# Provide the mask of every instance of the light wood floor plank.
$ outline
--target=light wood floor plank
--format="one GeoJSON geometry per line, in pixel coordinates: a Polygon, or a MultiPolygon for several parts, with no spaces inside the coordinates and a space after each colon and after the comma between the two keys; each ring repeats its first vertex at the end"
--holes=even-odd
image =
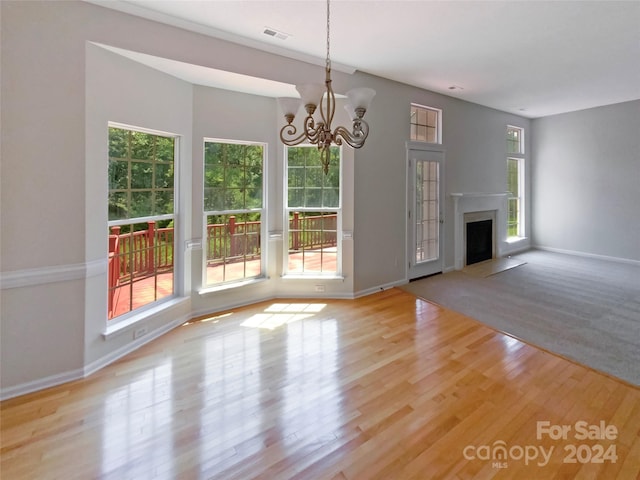
{"type": "Polygon", "coordinates": [[[640,389],[494,331],[465,316],[419,299],[396,288],[355,300],[276,300],[195,319],[86,379],[1,402],[1,478],[17,479],[178,479],[447,479],[600,478],[628,480],[640,477],[640,389]],[[596,445],[616,447],[616,461],[565,463],[568,444],[582,445],[590,456],[596,445]],[[596,426],[602,421],[617,428],[618,438],[575,440],[575,423],[581,420],[596,426]],[[537,423],[571,427],[568,439],[537,438],[537,423]],[[517,457],[520,448],[553,450],[547,463],[517,457]],[[482,448],[488,451],[497,445],[505,445],[511,455],[505,460],[482,457],[482,448]]]}

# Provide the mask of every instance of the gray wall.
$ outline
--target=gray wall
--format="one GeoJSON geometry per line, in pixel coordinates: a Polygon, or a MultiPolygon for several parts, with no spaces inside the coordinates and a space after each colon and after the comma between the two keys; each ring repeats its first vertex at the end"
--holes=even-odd
{"type": "Polygon", "coordinates": [[[533,239],[536,246],[563,251],[640,261],[640,100],[537,119],[532,122],[533,154],[532,182],[533,188],[533,239]]]}
{"type": "MultiPolygon", "coordinates": [[[[368,292],[380,285],[391,284],[404,276],[404,262],[395,265],[394,258],[406,259],[406,145],[409,129],[409,104],[414,103],[443,109],[443,146],[445,150],[444,175],[445,207],[444,212],[445,269],[454,268],[453,236],[454,232],[452,193],[504,193],[506,189],[506,125],[520,126],[528,132],[530,120],[485,107],[383,79],[360,74],[359,84],[371,86],[377,91],[371,110],[367,115],[372,132],[364,148],[355,151],[355,232],[354,239],[356,282],[355,292],[368,292]]],[[[531,190],[528,181],[525,187],[526,205],[525,230],[530,233],[529,196],[531,190]]],[[[511,245],[511,251],[527,249],[530,239],[526,238],[511,245]]],[[[529,135],[525,135],[526,151],[529,151],[529,135]]],[[[527,160],[525,168],[528,173],[531,164],[527,160]]]]}

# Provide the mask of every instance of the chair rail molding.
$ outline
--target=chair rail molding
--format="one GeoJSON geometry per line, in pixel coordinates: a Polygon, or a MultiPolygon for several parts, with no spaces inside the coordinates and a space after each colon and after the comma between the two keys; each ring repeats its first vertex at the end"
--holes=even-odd
{"type": "Polygon", "coordinates": [[[91,277],[106,274],[108,262],[106,258],[91,261],[84,263],[63,265],[4,272],[0,273],[0,284],[2,290],[6,289],[27,287],[50,283],[77,280],[91,277]]]}

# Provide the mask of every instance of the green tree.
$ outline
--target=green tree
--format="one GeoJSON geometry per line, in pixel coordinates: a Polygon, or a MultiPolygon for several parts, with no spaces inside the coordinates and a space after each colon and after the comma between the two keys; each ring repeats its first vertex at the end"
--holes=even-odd
{"type": "Polygon", "coordinates": [[[114,220],[174,213],[174,162],[175,138],[167,137],[118,128],[109,127],[109,219],[114,220]]]}
{"type": "Polygon", "coordinates": [[[241,210],[262,208],[263,188],[263,147],[259,145],[205,142],[204,187],[204,207],[206,211],[217,210],[241,210]]]}
{"type": "Polygon", "coordinates": [[[316,147],[306,146],[302,147],[291,147],[287,148],[288,176],[288,208],[308,208],[319,207],[330,208],[339,206],[339,183],[340,177],[339,158],[340,152],[338,147],[330,147],[330,164],[328,173],[324,174],[320,158],[320,152],[316,147]]]}

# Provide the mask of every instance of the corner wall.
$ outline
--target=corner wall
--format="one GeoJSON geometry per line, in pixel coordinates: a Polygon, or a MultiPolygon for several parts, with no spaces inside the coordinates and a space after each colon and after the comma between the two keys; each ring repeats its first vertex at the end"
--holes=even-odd
{"type": "Polygon", "coordinates": [[[640,100],[537,119],[532,122],[533,147],[533,168],[532,172],[534,245],[558,251],[616,258],[640,262],[640,190],[638,183],[640,176],[640,100]]]}
{"type": "MultiPolygon", "coordinates": [[[[108,196],[108,172],[105,160],[109,157],[107,137],[109,121],[178,135],[178,151],[176,169],[178,179],[191,179],[191,166],[192,106],[193,88],[191,84],[137,63],[87,42],[85,55],[86,69],[86,125],[85,129],[86,149],[86,167],[85,186],[86,190],[85,249],[87,258],[96,262],[104,261],[105,253],[108,249],[106,226],[108,221],[105,200],[108,196]]],[[[85,288],[85,347],[84,364],[99,367],[103,358],[109,358],[113,353],[133,344],[132,328],[104,338],[106,306],[107,276],[106,268],[103,274],[87,278],[85,288]]],[[[191,219],[191,189],[177,189],[182,196],[176,200],[182,214],[176,217],[176,246],[175,259],[176,295],[184,299],[169,310],[150,315],[135,327],[146,326],[149,332],[162,331],[178,319],[188,319],[190,312],[189,293],[184,291],[182,277],[185,261],[184,238],[190,235],[191,219]]]]}

